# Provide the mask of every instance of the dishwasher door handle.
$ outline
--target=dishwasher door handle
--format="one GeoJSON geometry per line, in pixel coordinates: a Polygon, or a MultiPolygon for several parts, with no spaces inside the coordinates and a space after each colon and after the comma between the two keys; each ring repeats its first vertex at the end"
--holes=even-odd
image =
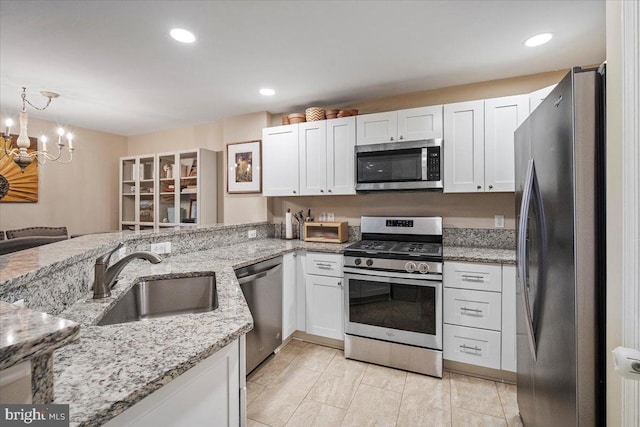
{"type": "Polygon", "coordinates": [[[238,280],[239,284],[244,284],[266,276],[270,273],[274,271],[282,266],[282,264],[279,264],[269,269],[249,276],[239,277],[238,276],[238,280]]]}

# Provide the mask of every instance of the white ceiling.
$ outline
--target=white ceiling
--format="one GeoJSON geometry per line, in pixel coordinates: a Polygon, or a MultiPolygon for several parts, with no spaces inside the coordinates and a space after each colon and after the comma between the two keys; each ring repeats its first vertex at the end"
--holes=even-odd
{"type": "Polygon", "coordinates": [[[0,114],[18,116],[21,86],[27,86],[32,102],[46,100],[38,95],[39,90],[55,91],[61,95],[45,113],[29,109],[31,116],[125,136],[213,121],[224,117],[259,111],[289,112],[313,105],[326,105],[567,68],[576,65],[600,63],[605,57],[605,1],[512,1],[82,1],[0,1],[0,114]],[[177,26],[193,31],[198,39],[193,45],[182,45],[169,37],[168,31],[177,26]],[[552,32],[555,36],[549,44],[534,49],[522,46],[525,39],[540,32],[552,32]],[[260,87],[273,87],[278,93],[271,98],[258,95],[260,87]]]}

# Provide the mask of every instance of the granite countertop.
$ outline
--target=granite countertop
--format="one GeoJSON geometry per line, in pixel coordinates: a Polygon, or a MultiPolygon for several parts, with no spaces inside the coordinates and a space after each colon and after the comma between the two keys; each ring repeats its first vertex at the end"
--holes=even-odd
{"type": "Polygon", "coordinates": [[[498,249],[479,247],[457,247],[443,246],[443,257],[444,261],[459,261],[468,262],[489,263],[516,264],[516,251],[513,249],[498,249]]]}
{"type": "Polygon", "coordinates": [[[21,362],[52,352],[77,338],[80,328],[77,323],[57,317],[16,306],[0,300],[0,370],[7,368],[21,362]]]}
{"type": "Polygon", "coordinates": [[[114,417],[209,356],[252,329],[252,318],[235,276],[234,269],[297,250],[339,253],[349,244],[324,244],[274,239],[264,239],[220,248],[172,256],[155,265],[142,261],[134,261],[124,269],[117,284],[112,291],[112,297],[97,301],[93,300],[90,294],[65,310],[59,316],[81,322],[80,340],[54,352],[54,383],[55,403],[70,404],[71,425],[99,425],[114,417]],[[150,277],[158,278],[187,275],[201,272],[212,272],[216,274],[219,307],[211,312],[189,314],[107,326],[94,326],[118,299],[141,278],[150,277]]]}

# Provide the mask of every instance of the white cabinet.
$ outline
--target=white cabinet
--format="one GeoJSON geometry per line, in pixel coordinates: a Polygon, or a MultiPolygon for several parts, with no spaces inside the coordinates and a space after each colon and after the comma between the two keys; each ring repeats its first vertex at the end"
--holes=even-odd
{"type": "Polygon", "coordinates": [[[339,340],[344,340],[344,304],[343,281],[343,256],[338,254],[324,254],[308,252],[306,259],[307,270],[306,279],[306,333],[339,340]]]}
{"type": "Polygon", "coordinates": [[[408,109],[398,111],[398,141],[411,141],[440,138],[443,138],[443,108],[441,104],[435,106],[431,106],[408,109]]]}
{"type": "Polygon", "coordinates": [[[241,357],[239,340],[238,339],[212,355],[175,379],[160,388],[104,425],[108,427],[125,426],[153,427],[158,426],[202,426],[206,425],[225,426],[237,426],[246,424],[246,420],[241,420],[240,394],[245,362],[241,357]]]}
{"type": "Polygon", "coordinates": [[[263,196],[330,195],[355,194],[354,171],[355,117],[309,122],[263,129],[263,196]]]}
{"type": "Polygon", "coordinates": [[[516,349],[515,310],[515,267],[511,265],[466,263],[462,262],[445,262],[443,272],[443,355],[444,359],[489,368],[515,372],[516,349]]]}
{"type": "Polygon", "coordinates": [[[485,134],[484,143],[485,175],[484,179],[485,191],[504,192],[515,192],[515,166],[514,133],[526,118],[529,112],[528,95],[519,95],[485,100],[485,134]]]}
{"type": "Polygon", "coordinates": [[[503,272],[502,309],[502,370],[516,372],[516,363],[517,359],[516,346],[516,304],[519,302],[516,298],[516,268],[512,265],[503,265],[502,274],[503,272]]]}
{"type": "Polygon", "coordinates": [[[298,142],[298,124],[294,124],[263,129],[262,141],[263,159],[263,196],[288,196],[297,195],[299,190],[299,165],[298,142]]]}
{"type": "Polygon", "coordinates": [[[326,121],[327,125],[327,131],[326,182],[328,194],[341,195],[355,194],[354,148],[356,141],[356,117],[344,117],[346,118],[331,119],[326,121]]]}
{"type": "Polygon", "coordinates": [[[298,136],[299,140],[298,146],[299,152],[299,173],[300,195],[317,195],[325,192],[326,188],[327,153],[326,128],[326,120],[299,124],[298,136]]]}
{"type": "Polygon", "coordinates": [[[484,191],[484,101],[481,100],[444,105],[444,192],[471,192],[484,191]]]}
{"type": "Polygon", "coordinates": [[[282,295],[283,299],[282,308],[283,306],[282,323],[282,336],[284,342],[290,335],[294,333],[296,329],[297,317],[296,270],[296,253],[288,253],[283,256],[283,290],[282,295]]]}
{"type": "Polygon", "coordinates": [[[387,112],[370,114],[357,116],[357,145],[362,145],[395,142],[411,141],[438,138],[442,138],[443,134],[442,121],[442,105],[438,105],[387,112]]]}
{"type": "Polygon", "coordinates": [[[357,145],[364,145],[391,142],[395,142],[397,135],[397,111],[386,112],[362,115],[356,116],[357,130],[357,145]]]}
{"type": "Polygon", "coordinates": [[[444,105],[444,171],[445,175],[444,192],[483,192],[514,191],[514,133],[517,128],[527,117],[529,110],[527,95],[514,96],[444,105]]]}

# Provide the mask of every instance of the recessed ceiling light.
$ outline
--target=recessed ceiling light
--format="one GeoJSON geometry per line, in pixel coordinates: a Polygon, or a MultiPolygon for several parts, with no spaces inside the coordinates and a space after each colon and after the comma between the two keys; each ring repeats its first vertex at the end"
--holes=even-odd
{"type": "Polygon", "coordinates": [[[531,37],[524,42],[525,46],[530,47],[534,47],[542,45],[548,42],[552,39],[553,35],[550,33],[543,33],[531,37]]]}
{"type": "Polygon", "coordinates": [[[270,88],[263,88],[259,90],[259,93],[264,96],[271,96],[275,95],[275,90],[270,88]]]}
{"type": "Polygon", "coordinates": [[[195,38],[194,34],[187,30],[183,29],[175,28],[170,31],[170,33],[171,37],[180,42],[185,43],[192,43],[194,42],[196,38],[195,38]]]}

